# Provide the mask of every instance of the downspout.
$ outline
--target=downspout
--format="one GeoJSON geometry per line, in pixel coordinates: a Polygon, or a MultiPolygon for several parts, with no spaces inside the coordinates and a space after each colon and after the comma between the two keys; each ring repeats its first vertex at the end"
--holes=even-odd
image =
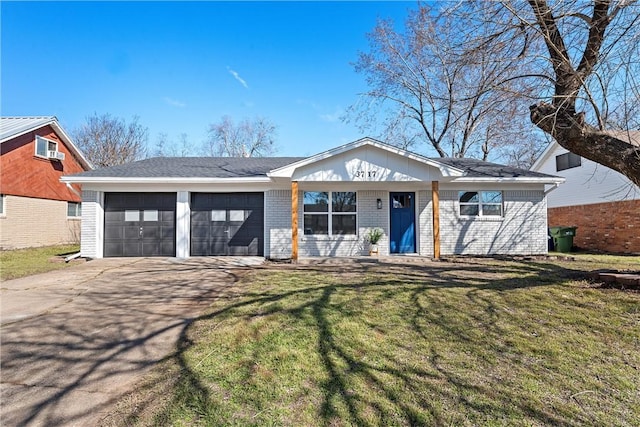
{"type": "Polygon", "coordinates": [[[82,199],[82,195],[75,189],[72,187],[71,183],[67,182],[65,183],[67,187],[67,188],[75,194],[82,199]]]}

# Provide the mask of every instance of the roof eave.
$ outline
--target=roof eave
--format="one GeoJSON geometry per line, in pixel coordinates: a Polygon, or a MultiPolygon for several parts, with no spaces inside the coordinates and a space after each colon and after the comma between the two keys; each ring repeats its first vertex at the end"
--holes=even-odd
{"type": "Polygon", "coordinates": [[[94,177],[72,176],[63,176],[59,180],[64,183],[87,184],[180,184],[237,184],[268,183],[273,181],[268,177],[238,177],[222,178],[200,177],[94,177]]]}
{"type": "Polygon", "coordinates": [[[561,177],[555,177],[549,176],[551,177],[462,177],[456,178],[449,182],[454,183],[462,182],[460,183],[516,183],[523,184],[527,183],[532,184],[560,184],[565,182],[565,178],[561,177]]]}

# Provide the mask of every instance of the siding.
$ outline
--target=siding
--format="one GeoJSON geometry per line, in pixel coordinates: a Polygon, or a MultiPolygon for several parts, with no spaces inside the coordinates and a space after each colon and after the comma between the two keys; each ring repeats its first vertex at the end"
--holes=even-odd
{"type": "MultiPolygon", "coordinates": [[[[1,173],[0,186],[0,194],[55,200],[80,202],[80,197],[59,181],[62,176],[81,172],[85,170],[56,134],[51,126],[46,126],[37,130],[4,142],[0,146],[0,169],[1,173]],[[35,156],[35,142],[36,134],[51,140],[58,141],[58,151],[65,153],[65,159],[61,161],[55,161],[35,156]]],[[[79,192],[79,186],[74,186],[79,192]]]]}
{"type": "Polygon", "coordinates": [[[103,230],[99,219],[102,214],[101,201],[101,192],[83,190],[82,195],[82,230],[81,251],[82,257],[93,258],[97,258],[102,256],[101,251],[98,246],[98,242],[99,238],[102,234],[103,230]]]}
{"type": "Polygon", "coordinates": [[[549,208],[564,206],[581,205],[626,200],[640,199],[640,189],[627,178],[621,174],[587,159],[582,158],[581,166],[561,171],[556,171],[556,156],[569,152],[556,143],[556,147],[552,149],[544,162],[535,170],[539,172],[564,177],[567,181],[548,194],[547,201],[549,208]]]}
{"type": "Polygon", "coordinates": [[[67,201],[52,200],[6,195],[4,215],[0,216],[0,248],[5,250],[73,243],[80,243],[81,222],[80,218],[74,219],[67,219],[67,201]]]}
{"type": "Polygon", "coordinates": [[[469,219],[459,217],[457,191],[440,191],[441,254],[445,255],[450,254],[461,254],[478,255],[499,254],[522,255],[547,253],[548,244],[547,237],[546,202],[543,191],[517,191],[512,190],[504,191],[504,218],[492,218],[488,217],[469,219]]]}

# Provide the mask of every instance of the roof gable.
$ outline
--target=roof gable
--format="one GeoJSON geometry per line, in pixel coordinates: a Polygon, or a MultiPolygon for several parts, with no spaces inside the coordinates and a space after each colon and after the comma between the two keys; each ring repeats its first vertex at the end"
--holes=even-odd
{"type": "Polygon", "coordinates": [[[404,181],[425,178],[415,175],[426,175],[430,169],[437,170],[439,175],[445,177],[458,177],[464,174],[463,170],[411,152],[403,150],[367,137],[315,155],[271,171],[268,176],[275,178],[288,178],[306,180],[310,180],[314,177],[329,181],[353,180],[396,181],[404,181]],[[375,176],[369,173],[375,171],[375,176]]]}
{"type": "Polygon", "coordinates": [[[0,117],[0,143],[3,143],[46,126],[51,126],[55,132],[65,145],[74,155],[85,169],[89,170],[93,168],[90,162],[73,142],[72,140],[62,128],[58,122],[56,116],[43,116],[39,117],[0,117]]]}

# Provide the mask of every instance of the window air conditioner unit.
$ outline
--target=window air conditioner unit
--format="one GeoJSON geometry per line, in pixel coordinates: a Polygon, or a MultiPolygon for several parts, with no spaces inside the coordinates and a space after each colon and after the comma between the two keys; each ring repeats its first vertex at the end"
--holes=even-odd
{"type": "Polygon", "coordinates": [[[49,159],[60,160],[64,160],[65,158],[65,154],[57,151],[53,151],[49,150],[48,152],[47,150],[47,156],[49,159]]]}

